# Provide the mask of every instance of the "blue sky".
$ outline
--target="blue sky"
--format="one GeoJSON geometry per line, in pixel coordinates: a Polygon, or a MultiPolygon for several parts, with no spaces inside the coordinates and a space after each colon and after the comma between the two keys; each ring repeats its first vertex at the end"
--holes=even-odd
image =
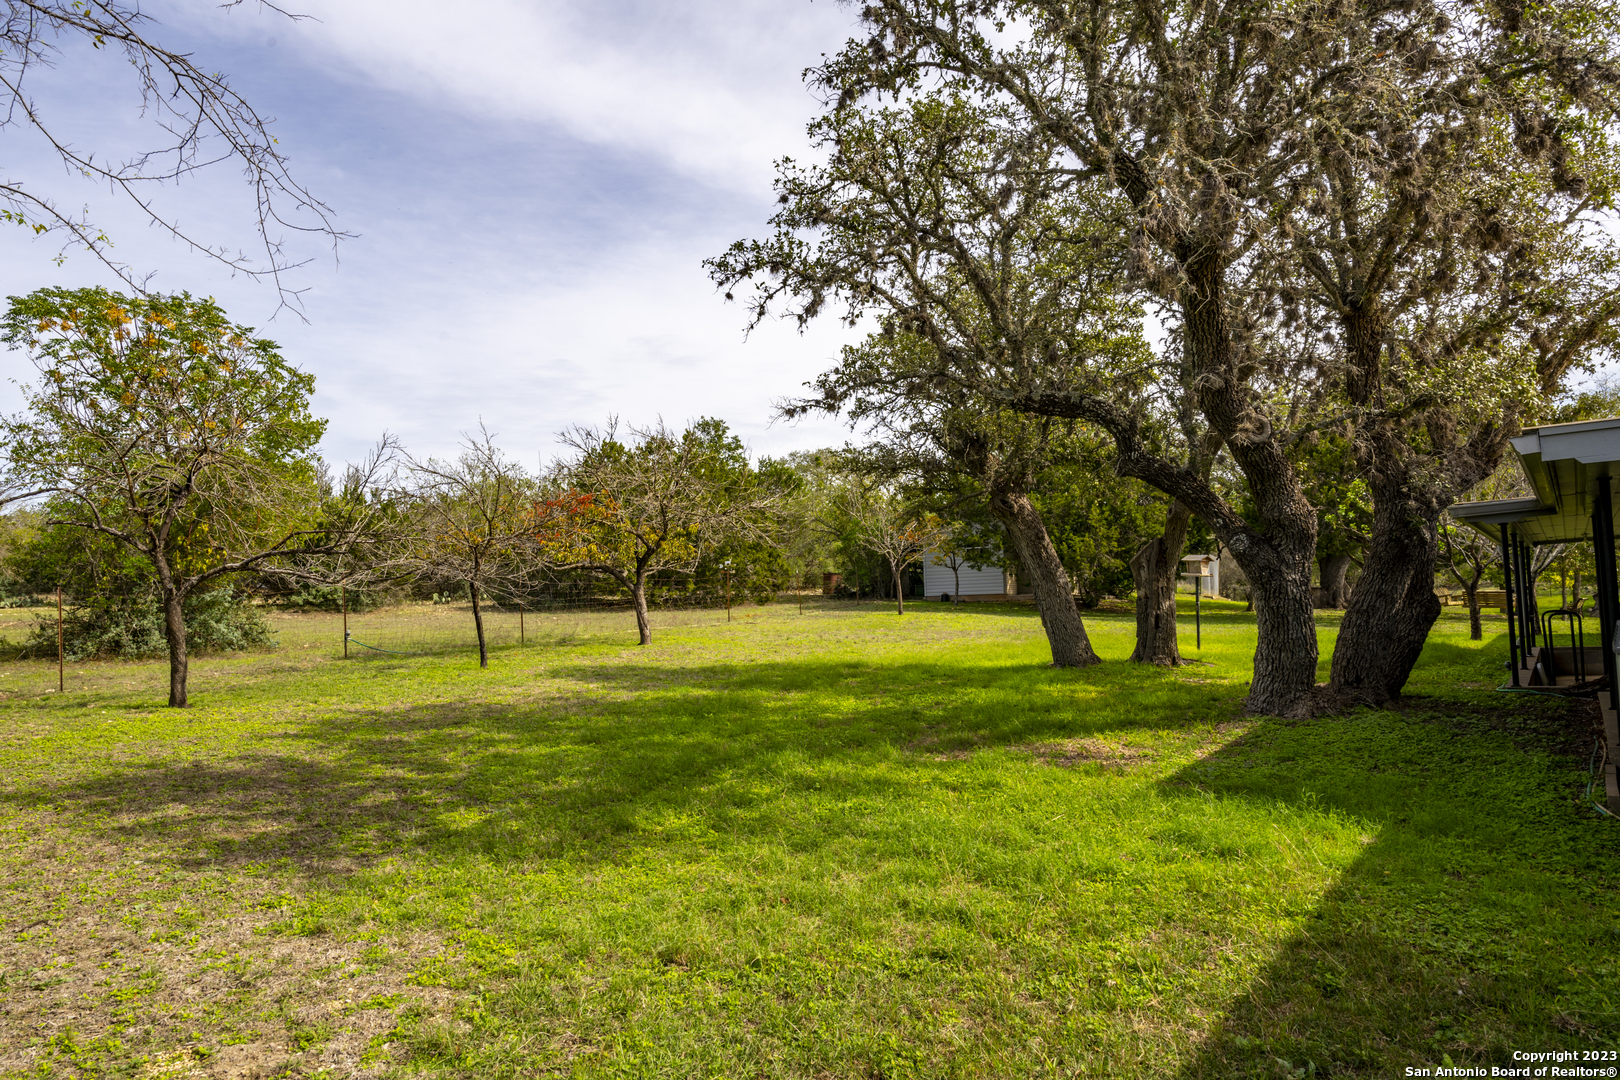
{"type": "MultiPolygon", "coordinates": [[[[799,73],[854,32],[854,11],[829,0],[691,0],[678,4],[625,0],[485,0],[476,23],[425,0],[303,0],[298,23],[249,4],[223,11],[211,0],[160,0],[147,5],[154,38],[223,73],[268,117],[300,180],[334,209],[338,227],[358,235],[338,248],[307,247],[313,263],[295,273],[308,322],[281,314],[271,287],[230,274],[151,229],[104,191],[54,166],[37,140],[15,127],[4,134],[6,172],[73,209],[83,204],[114,238],[118,257],[153,275],[151,288],[216,296],[239,321],[260,326],[318,380],[316,410],[331,420],[324,449],[333,460],[356,459],[384,428],[399,434],[415,454],[452,454],[461,433],[484,421],[511,453],[532,462],[556,452],[555,433],[569,424],[722,416],[761,454],[840,443],[847,434],[835,420],[770,426],[771,404],[829,365],[850,333],[831,322],[802,336],[786,324],[763,327],[744,343],[741,310],[716,296],[699,264],[735,239],[761,234],[772,208],[772,159],[809,154],[803,128],[818,108],[799,73]]],[[[154,143],[154,131],[139,116],[132,78],[117,56],[73,47],[31,88],[42,111],[81,148],[117,154],[154,143]]],[[[158,196],[163,210],[207,240],[239,247],[253,243],[251,194],[228,162],[158,196]]],[[[114,284],[108,273],[82,252],[54,266],[55,243],[1,231],[0,288],[10,296],[48,284],[114,284]]],[[[31,369],[22,356],[5,356],[8,379],[25,379],[31,369]]]]}

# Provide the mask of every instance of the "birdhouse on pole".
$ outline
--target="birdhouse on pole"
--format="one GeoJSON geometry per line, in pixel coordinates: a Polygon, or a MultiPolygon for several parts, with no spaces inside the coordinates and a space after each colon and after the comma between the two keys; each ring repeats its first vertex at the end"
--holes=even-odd
{"type": "Polygon", "coordinates": [[[1201,599],[1205,591],[1202,587],[1205,580],[1210,579],[1209,593],[1214,594],[1218,588],[1218,563],[1214,556],[1205,554],[1183,556],[1184,571],[1182,576],[1193,578],[1195,602],[1195,629],[1197,646],[1201,649],[1201,599]]]}

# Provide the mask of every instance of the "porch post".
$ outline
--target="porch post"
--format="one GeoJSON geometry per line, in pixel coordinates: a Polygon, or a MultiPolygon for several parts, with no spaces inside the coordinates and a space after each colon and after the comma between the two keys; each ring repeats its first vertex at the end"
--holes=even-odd
{"type": "Polygon", "coordinates": [[[1526,575],[1522,541],[1516,534],[1513,545],[1514,569],[1516,585],[1515,601],[1517,612],[1517,626],[1521,666],[1528,666],[1529,654],[1532,644],[1528,628],[1529,622],[1526,575]]]}
{"type": "Polygon", "coordinates": [[[1512,546],[1515,580],[1515,598],[1517,629],[1521,656],[1520,660],[1521,666],[1526,658],[1530,647],[1526,632],[1525,609],[1524,574],[1522,555],[1522,544],[1516,536],[1512,546]]]}
{"type": "Polygon", "coordinates": [[[1524,645],[1524,661],[1529,662],[1529,652],[1541,643],[1541,607],[1536,601],[1536,555],[1527,542],[1520,541],[1520,596],[1524,598],[1523,616],[1524,622],[1520,630],[1524,645]]]}
{"type": "Polygon", "coordinates": [[[1610,476],[1598,478],[1592,518],[1600,629],[1600,646],[1604,673],[1609,678],[1611,707],[1620,710],[1620,686],[1616,685],[1617,664],[1613,649],[1615,623],[1620,616],[1620,603],[1617,604],[1614,529],[1610,476]]]}
{"type": "Polygon", "coordinates": [[[1510,524],[1503,523],[1499,526],[1500,530],[1504,593],[1507,610],[1507,624],[1509,640],[1509,666],[1511,673],[1511,685],[1518,688],[1521,684],[1519,675],[1520,665],[1515,621],[1516,613],[1514,599],[1515,582],[1512,567],[1513,561],[1512,556],[1513,544],[1510,524]]]}

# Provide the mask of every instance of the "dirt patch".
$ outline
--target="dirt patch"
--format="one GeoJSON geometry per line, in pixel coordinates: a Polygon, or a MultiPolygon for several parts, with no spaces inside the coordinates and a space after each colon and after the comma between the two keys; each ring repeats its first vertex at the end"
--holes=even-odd
{"type": "Polygon", "coordinates": [[[1151,763],[1155,758],[1149,751],[1120,742],[1112,742],[1095,738],[1077,738],[1057,742],[1033,744],[1026,748],[1039,763],[1063,767],[1072,767],[1084,764],[1096,764],[1120,770],[1151,763]]]}
{"type": "Polygon", "coordinates": [[[959,761],[968,759],[978,750],[983,740],[980,736],[955,734],[948,736],[924,734],[904,744],[902,748],[908,752],[937,761],[959,761]]]}
{"type": "Polygon", "coordinates": [[[303,900],[272,878],[228,873],[179,874],[171,863],[112,846],[67,845],[45,827],[6,860],[0,948],[0,1074],[125,1075],[164,1077],[251,1078],[331,1072],[335,1076],[374,1076],[390,1064],[394,1032],[404,1016],[449,1016],[452,1000],[443,988],[414,985],[410,976],[429,960],[444,957],[444,942],[422,935],[345,942],[298,922],[303,900]]]}

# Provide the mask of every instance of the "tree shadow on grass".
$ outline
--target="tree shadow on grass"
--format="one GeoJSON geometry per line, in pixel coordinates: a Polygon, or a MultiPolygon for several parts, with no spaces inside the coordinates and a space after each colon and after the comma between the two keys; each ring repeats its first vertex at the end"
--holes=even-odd
{"type": "MultiPolygon", "coordinates": [[[[473,854],[494,861],[617,859],[644,844],[669,843],[643,827],[650,819],[693,814],[717,834],[767,834],[782,828],[783,799],[798,796],[832,805],[864,799],[904,799],[923,790],[951,752],[1200,724],[1229,717],[1236,691],[1221,698],[1175,674],[1114,665],[1069,673],[1022,667],[965,669],[948,663],[785,662],[669,668],[650,661],[592,665],[587,690],[573,685],[512,704],[438,703],[357,711],[306,721],[255,743],[260,748],[221,758],[118,765],[93,776],[27,786],[0,795],[11,805],[71,815],[74,827],[158,852],[183,867],[291,862],[315,874],[339,872],[397,854],[473,854]]],[[[851,809],[847,829],[860,829],[859,813],[851,809]]]]}
{"type": "MultiPolygon", "coordinates": [[[[1255,1076],[1396,1077],[1406,1067],[1511,1065],[1513,1050],[1612,1050],[1620,1040],[1620,917],[1620,823],[1602,819],[1581,804],[1586,760],[1573,753],[1570,731],[1591,730],[1591,705],[1548,698],[1474,696],[1409,700],[1400,709],[1311,722],[1261,721],[1245,736],[1164,781],[1166,791],[1197,788],[1223,798],[1276,800],[1346,815],[1367,823],[1366,852],[1338,877],[1314,911],[1225,1015],[1179,1073],[1187,1080],[1255,1076]]],[[[1488,666],[1477,650],[1464,649],[1450,660],[1488,666]]]]}

